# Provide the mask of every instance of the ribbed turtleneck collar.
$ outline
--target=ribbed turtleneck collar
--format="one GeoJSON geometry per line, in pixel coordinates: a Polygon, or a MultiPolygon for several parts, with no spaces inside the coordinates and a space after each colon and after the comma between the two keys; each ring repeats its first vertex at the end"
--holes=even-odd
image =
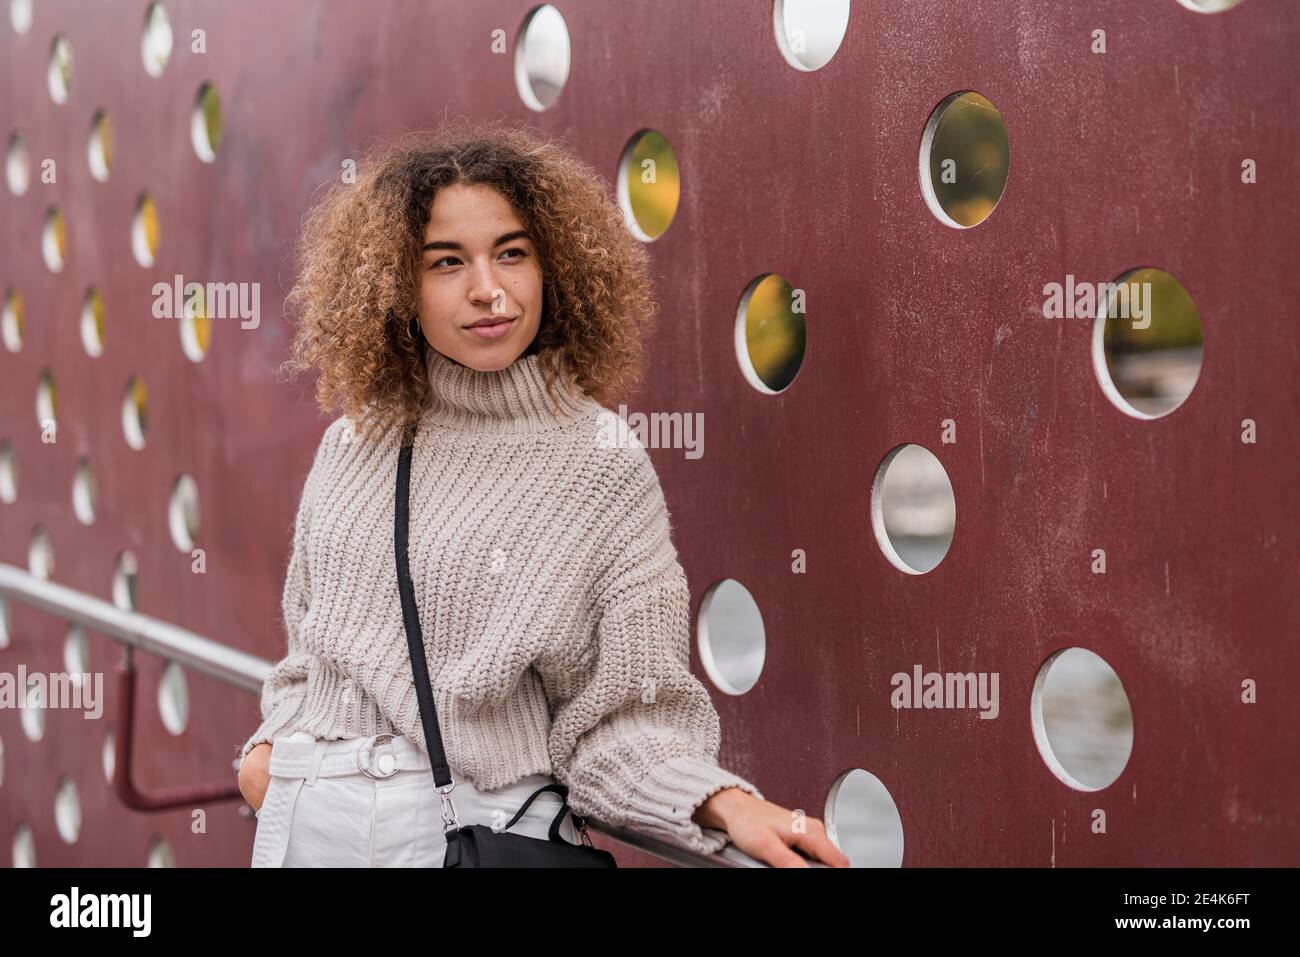
{"type": "Polygon", "coordinates": [[[576,384],[562,376],[555,383],[559,406],[546,390],[541,353],[521,356],[503,370],[481,371],[462,365],[426,345],[425,355],[431,393],[426,419],[444,428],[469,431],[523,433],[547,431],[577,422],[590,415],[597,406],[576,384]]]}

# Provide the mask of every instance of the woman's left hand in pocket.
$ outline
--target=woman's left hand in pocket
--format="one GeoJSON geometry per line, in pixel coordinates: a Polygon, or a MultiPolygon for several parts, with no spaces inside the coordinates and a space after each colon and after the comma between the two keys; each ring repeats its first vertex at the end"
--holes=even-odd
{"type": "Polygon", "coordinates": [[[252,748],[241,763],[238,774],[239,788],[246,802],[257,812],[262,806],[270,781],[269,763],[272,745],[268,743],[263,743],[252,748]]]}

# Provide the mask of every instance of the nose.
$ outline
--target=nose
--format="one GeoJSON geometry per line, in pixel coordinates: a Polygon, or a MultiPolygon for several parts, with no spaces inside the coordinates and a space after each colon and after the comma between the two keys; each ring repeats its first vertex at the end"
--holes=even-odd
{"type": "Polygon", "coordinates": [[[493,312],[504,312],[508,311],[507,297],[502,284],[498,281],[491,265],[486,262],[475,267],[474,279],[470,292],[470,300],[476,305],[486,305],[493,308],[493,312]]]}

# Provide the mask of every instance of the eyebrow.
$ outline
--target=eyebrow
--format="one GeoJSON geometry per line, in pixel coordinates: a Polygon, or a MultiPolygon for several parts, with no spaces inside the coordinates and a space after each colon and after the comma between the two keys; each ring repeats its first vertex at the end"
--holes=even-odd
{"type": "MultiPolygon", "coordinates": [[[[423,251],[442,249],[462,250],[466,247],[459,243],[447,241],[433,241],[424,244],[423,251]]],[[[516,230],[504,234],[496,239],[492,246],[495,247],[512,240],[522,238],[529,238],[527,230],[516,230]]]]}

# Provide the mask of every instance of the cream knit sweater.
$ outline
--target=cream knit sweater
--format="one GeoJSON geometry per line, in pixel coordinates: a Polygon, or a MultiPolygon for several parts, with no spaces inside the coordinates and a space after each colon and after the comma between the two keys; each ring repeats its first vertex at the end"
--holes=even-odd
{"type": "MultiPolygon", "coordinates": [[[[693,823],[693,812],[712,792],[733,785],[762,798],[755,785],[717,766],[721,725],[706,688],[689,670],[690,594],[670,536],[670,517],[651,458],[616,416],[562,378],[560,408],[548,401],[538,355],[524,356],[502,371],[480,373],[431,350],[426,350],[433,397],[415,438],[411,467],[409,561],[440,725],[453,778],[469,777],[478,789],[495,790],[531,773],[550,773],[569,788],[570,807],[609,824],[631,828],[710,854],[726,845],[726,832],[693,823]],[[611,442],[611,423],[625,441],[611,442]]],[[[400,732],[425,749],[396,580],[393,532],[398,436],[366,443],[345,415],[326,427],[299,503],[283,598],[288,654],[271,672],[260,695],[263,721],[240,751],[300,729],[325,740],[400,732]]]]}

